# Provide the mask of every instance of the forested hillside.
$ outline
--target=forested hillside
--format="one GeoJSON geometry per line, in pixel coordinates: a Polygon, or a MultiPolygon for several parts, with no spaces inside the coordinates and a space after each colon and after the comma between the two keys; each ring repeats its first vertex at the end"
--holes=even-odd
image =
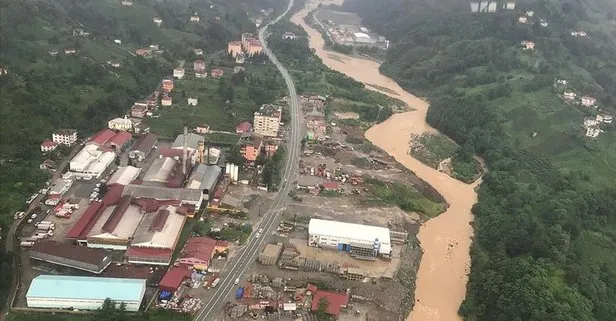
{"type": "Polygon", "coordinates": [[[390,39],[393,45],[381,70],[411,92],[430,98],[429,122],[462,145],[467,144],[486,160],[489,170],[480,189],[478,202],[473,209],[475,216],[471,274],[467,289],[467,298],[459,310],[466,320],[538,321],[553,320],[616,320],[616,169],[616,131],[613,123],[600,126],[602,131],[597,138],[586,137],[582,124],[585,117],[616,113],[616,2],[605,0],[558,1],[554,0],[518,1],[515,10],[499,10],[495,13],[471,13],[469,2],[460,0],[435,1],[415,0],[347,0],[343,8],[362,15],[365,25],[390,39]],[[597,98],[597,107],[585,107],[577,103],[566,103],[561,96],[566,91],[597,98]],[[534,49],[524,50],[521,41],[534,41],[534,49]],[[573,36],[572,31],[584,31],[588,36],[573,36]]]}

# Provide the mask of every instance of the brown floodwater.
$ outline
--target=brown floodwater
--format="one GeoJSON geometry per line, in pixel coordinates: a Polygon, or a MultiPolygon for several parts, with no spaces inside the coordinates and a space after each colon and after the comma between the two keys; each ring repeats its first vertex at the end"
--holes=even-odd
{"type": "Polygon", "coordinates": [[[291,21],[303,27],[309,35],[310,46],[326,65],[355,79],[364,83],[368,88],[401,100],[408,104],[411,111],[395,114],[387,120],[370,128],[365,135],[367,139],[387,152],[397,160],[435,188],[447,201],[450,205],[446,212],[426,222],[420,229],[418,236],[424,252],[418,272],[415,293],[416,304],[407,321],[450,321],[463,320],[456,312],[464,299],[470,266],[470,248],[473,235],[471,207],[477,202],[476,186],[481,183],[481,178],[472,184],[464,183],[421,163],[409,155],[409,143],[412,134],[419,134],[437,131],[425,122],[429,104],[401,88],[397,83],[379,72],[379,63],[371,60],[347,56],[342,54],[324,50],[324,41],[320,33],[306,24],[303,19],[310,10],[314,9],[319,2],[325,4],[341,4],[342,0],[322,0],[312,2],[292,17],[291,21]]]}

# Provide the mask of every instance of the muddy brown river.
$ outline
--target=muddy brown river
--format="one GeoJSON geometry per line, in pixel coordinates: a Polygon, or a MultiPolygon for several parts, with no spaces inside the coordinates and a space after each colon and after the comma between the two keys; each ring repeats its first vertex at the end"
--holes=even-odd
{"type": "Polygon", "coordinates": [[[421,227],[418,236],[424,253],[419,268],[415,292],[415,305],[407,321],[454,321],[463,319],[456,313],[464,298],[470,265],[470,249],[473,230],[470,224],[473,219],[471,208],[478,198],[474,188],[481,183],[481,179],[472,184],[466,184],[423,164],[408,154],[411,134],[419,134],[437,131],[425,122],[429,104],[401,88],[397,83],[379,72],[379,63],[371,60],[352,57],[330,51],[324,50],[324,41],[320,33],[306,24],[303,18],[320,3],[327,4],[342,4],[341,0],[321,0],[308,3],[306,7],[292,17],[291,21],[303,27],[309,35],[310,46],[327,66],[366,84],[368,88],[401,100],[408,104],[414,110],[396,114],[387,120],[370,128],[366,133],[366,138],[394,157],[398,161],[434,187],[446,199],[450,206],[446,212],[427,222],[421,227]]]}

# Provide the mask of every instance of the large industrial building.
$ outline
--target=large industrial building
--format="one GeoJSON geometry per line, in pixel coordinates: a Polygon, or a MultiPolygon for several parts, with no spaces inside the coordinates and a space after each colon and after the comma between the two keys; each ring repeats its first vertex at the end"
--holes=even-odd
{"type": "Polygon", "coordinates": [[[156,135],[149,133],[138,138],[130,149],[129,152],[129,158],[134,159],[138,161],[141,161],[147,157],[153,148],[155,148],[158,142],[156,135]]]}
{"type": "Polygon", "coordinates": [[[174,175],[182,175],[182,162],[169,157],[160,157],[162,158],[155,159],[145,174],[143,178],[143,184],[150,186],[166,186],[169,182],[173,181],[174,175]]]}
{"type": "Polygon", "coordinates": [[[204,199],[202,192],[199,190],[195,190],[183,188],[175,188],[148,186],[131,184],[124,187],[121,195],[129,195],[136,198],[149,199],[160,201],[175,201],[176,205],[180,205],[194,212],[199,210],[204,199]]]}
{"type": "Polygon", "coordinates": [[[131,246],[126,253],[129,263],[139,264],[168,265],[171,263],[171,257],[179,239],[181,232],[186,220],[186,216],[178,212],[178,208],[174,206],[162,207],[156,212],[144,214],[142,220],[134,234],[131,242],[131,246]]]}
{"type": "MultiPolygon", "coordinates": [[[[91,248],[100,248],[118,250],[126,250],[131,246],[147,248],[173,250],[185,221],[185,217],[195,210],[195,205],[202,196],[201,191],[191,191],[183,189],[159,188],[146,187],[138,185],[115,185],[110,187],[102,201],[92,203],[73,227],[67,234],[66,238],[76,241],[79,245],[86,245],[91,248]],[[195,197],[198,201],[191,203],[186,203],[183,198],[195,197]],[[145,192],[139,188],[145,188],[145,192]]],[[[142,250],[138,257],[144,258],[142,254],[149,251],[142,250]]],[[[160,255],[155,261],[160,263],[160,255]]]]}
{"type": "Polygon", "coordinates": [[[41,240],[34,243],[29,252],[30,258],[33,259],[73,268],[78,269],[97,274],[100,274],[112,261],[111,255],[100,249],[95,249],[48,240],[41,240]]]}
{"type": "Polygon", "coordinates": [[[129,279],[93,277],[65,276],[57,275],[41,275],[33,279],[26,295],[28,308],[68,309],[70,308],[78,310],[95,310],[101,307],[105,299],[108,298],[118,304],[125,304],[126,310],[133,312],[138,311],[145,294],[146,288],[146,279],[129,279]]]}
{"type": "Polygon", "coordinates": [[[109,206],[104,209],[97,220],[90,229],[87,234],[87,239],[88,247],[93,248],[101,248],[121,250],[126,250],[130,240],[137,228],[143,216],[139,206],[132,204],[133,198],[129,196],[124,196],[118,204],[113,206],[109,206]]]}
{"type": "Polygon", "coordinates": [[[325,220],[317,219],[310,219],[308,230],[309,235],[308,242],[308,246],[336,249],[339,251],[349,252],[354,258],[372,260],[378,256],[385,258],[389,258],[391,254],[390,232],[388,228],[375,226],[325,220]]]}
{"type": "Polygon", "coordinates": [[[141,169],[136,167],[130,166],[123,166],[118,168],[108,181],[106,186],[119,185],[127,185],[134,181],[137,178],[141,171],[141,169]]]}
{"type": "Polygon", "coordinates": [[[98,178],[116,158],[116,154],[112,152],[99,149],[99,146],[95,144],[88,144],[70,161],[69,165],[70,171],[80,174],[93,176],[98,178]]]}
{"type": "Polygon", "coordinates": [[[213,194],[218,183],[222,175],[222,168],[215,165],[211,165],[199,164],[193,171],[189,178],[185,188],[194,189],[202,191],[207,201],[209,198],[213,194]]]}

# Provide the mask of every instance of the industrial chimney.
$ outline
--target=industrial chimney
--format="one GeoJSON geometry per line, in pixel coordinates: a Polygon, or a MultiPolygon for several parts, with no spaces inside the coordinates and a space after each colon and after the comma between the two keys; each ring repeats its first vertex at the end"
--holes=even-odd
{"type": "Polygon", "coordinates": [[[186,176],[187,158],[187,138],[188,132],[187,127],[188,126],[184,125],[183,144],[182,166],[182,172],[184,176],[186,176]]]}

